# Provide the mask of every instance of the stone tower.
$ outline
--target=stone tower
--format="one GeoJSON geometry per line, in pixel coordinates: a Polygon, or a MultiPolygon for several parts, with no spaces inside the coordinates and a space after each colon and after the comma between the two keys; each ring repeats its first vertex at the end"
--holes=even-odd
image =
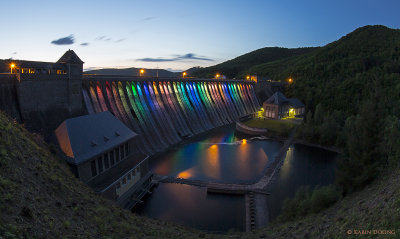
{"type": "Polygon", "coordinates": [[[70,113],[82,110],[82,82],[83,62],[76,54],[73,50],[69,50],[56,62],[59,64],[63,64],[67,71],[67,84],[68,108],[70,113]]]}
{"type": "Polygon", "coordinates": [[[34,128],[53,128],[67,118],[77,115],[82,114],[82,84],[83,62],[76,54],[73,50],[68,50],[57,62],[53,63],[47,62],[25,61],[19,60],[13,62],[15,67],[13,72],[16,78],[16,86],[18,97],[20,111],[22,120],[29,129],[31,124],[34,128]]]}

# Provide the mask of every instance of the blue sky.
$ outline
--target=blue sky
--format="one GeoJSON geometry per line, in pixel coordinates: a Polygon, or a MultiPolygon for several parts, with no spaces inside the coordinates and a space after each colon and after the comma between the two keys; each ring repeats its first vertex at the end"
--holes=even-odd
{"type": "Polygon", "coordinates": [[[296,1],[292,0],[156,0],[138,1],[134,0],[62,1],[46,1],[42,0],[28,1],[4,1],[0,4],[2,11],[0,46],[0,59],[8,58],[44,61],[56,61],[67,49],[72,49],[85,61],[84,68],[105,67],[130,67],[159,68],[178,70],[184,70],[194,66],[205,66],[214,65],[259,48],[271,46],[290,47],[321,46],[338,39],[360,26],[380,24],[396,29],[400,28],[400,0],[339,0],[335,1],[315,0],[296,1]]]}

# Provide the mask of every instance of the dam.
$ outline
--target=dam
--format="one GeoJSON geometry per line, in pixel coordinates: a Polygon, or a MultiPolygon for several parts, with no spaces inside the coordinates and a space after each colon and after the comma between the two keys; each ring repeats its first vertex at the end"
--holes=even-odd
{"type": "Polygon", "coordinates": [[[242,81],[183,78],[155,78],[115,76],[83,75],[83,81],[82,94],[85,106],[89,114],[105,111],[109,111],[133,130],[143,136],[140,147],[144,153],[151,155],[165,150],[170,146],[178,143],[184,138],[192,136],[223,125],[229,124],[246,115],[251,114],[260,107],[255,95],[253,84],[242,81]]]}
{"type": "Polygon", "coordinates": [[[142,152],[149,155],[164,151],[170,146],[179,143],[183,139],[233,122],[246,115],[254,113],[260,107],[255,92],[255,83],[251,81],[238,80],[182,78],[165,78],[140,76],[123,76],[88,74],[84,74],[83,69],[84,62],[72,50],[68,50],[56,63],[15,60],[8,60],[0,62],[3,69],[10,68],[10,73],[0,73],[0,108],[13,118],[22,123],[29,129],[51,135],[56,127],[67,118],[83,115],[109,111],[128,127],[139,134],[141,139],[139,147],[142,152]]]}

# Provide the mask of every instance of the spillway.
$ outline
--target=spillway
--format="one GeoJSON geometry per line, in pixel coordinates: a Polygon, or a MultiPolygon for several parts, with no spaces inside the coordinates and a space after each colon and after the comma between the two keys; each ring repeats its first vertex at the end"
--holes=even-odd
{"type": "Polygon", "coordinates": [[[184,138],[224,125],[229,124],[248,114],[254,113],[260,106],[255,95],[254,84],[250,82],[227,80],[193,79],[180,79],[140,78],[117,76],[84,75],[82,92],[84,103],[89,114],[105,111],[110,111],[119,119],[130,128],[141,135],[141,150],[145,153],[151,155],[165,150],[170,146],[178,143],[184,138]]]}

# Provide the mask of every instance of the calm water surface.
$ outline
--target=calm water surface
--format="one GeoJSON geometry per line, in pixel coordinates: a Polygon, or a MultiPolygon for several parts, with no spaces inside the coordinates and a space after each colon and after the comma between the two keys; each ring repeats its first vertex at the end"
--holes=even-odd
{"type": "Polygon", "coordinates": [[[151,166],[156,174],[173,176],[183,178],[198,179],[208,181],[230,183],[252,183],[258,181],[262,176],[266,168],[273,160],[283,144],[280,142],[268,140],[264,141],[244,139],[239,136],[235,136],[232,126],[222,128],[218,129],[210,135],[205,135],[191,141],[172,150],[152,161],[151,166]]]}
{"type": "Polygon", "coordinates": [[[137,213],[151,217],[174,222],[207,231],[220,232],[224,232],[233,229],[237,231],[245,231],[245,205],[243,196],[238,196],[215,194],[207,194],[206,188],[186,185],[182,184],[165,184],[161,183],[154,189],[153,193],[145,198],[145,203],[139,207],[135,209],[137,213]]]}
{"type": "MultiPolygon", "coordinates": [[[[183,144],[152,160],[151,167],[157,174],[219,182],[232,183],[253,183],[260,178],[281,147],[283,143],[269,140],[261,141],[234,135],[234,126],[227,126],[188,140],[183,144]]],[[[150,217],[174,222],[208,231],[224,232],[231,229],[241,231],[245,230],[245,215],[244,196],[239,196],[212,194],[207,194],[205,188],[179,184],[165,184],[161,183],[153,192],[144,199],[144,203],[135,208],[135,212],[150,217]]],[[[279,213],[284,199],[293,196],[297,188],[303,185],[324,185],[334,182],[334,159],[336,154],[327,151],[300,145],[293,145],[288,150],[284,164],[269,189],[271,194],[268,198],[269,217],[273,220],[279,213]]]]}
{"type": "Polygon", "coordinates": [[[273,219],[277,217],[280,212],[283,202],[287,198],[292,198],[295,194],[298,188],[304,185],[308,185],[312,188],[318,185],[326,185],[334,183],[335,179],[335,160],[337,153],[318,148],[296,144],[289,147],[286,156],[286,158],[279,172],[274,181],[269,188],[271,194],[268,198],[268,205],[270,218],[273,219]]]}

